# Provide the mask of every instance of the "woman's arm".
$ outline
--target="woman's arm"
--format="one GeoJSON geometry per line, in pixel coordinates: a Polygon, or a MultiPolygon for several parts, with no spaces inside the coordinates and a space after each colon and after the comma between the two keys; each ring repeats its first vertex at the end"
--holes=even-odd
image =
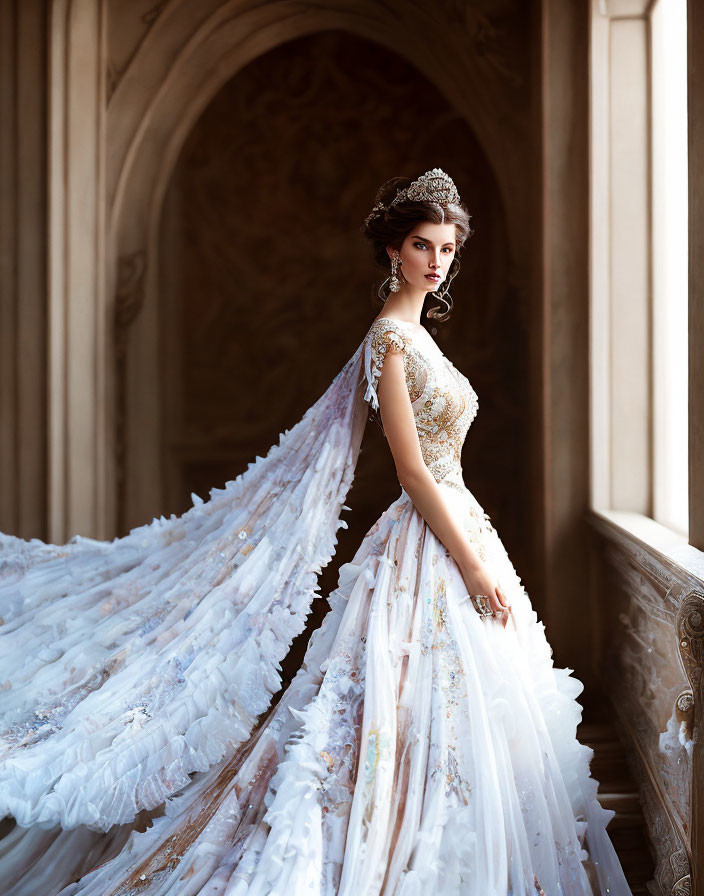
{"type": "Polygon", "coordinates": [[[467,536],[446,503],[440,487],[425,464],[421,451],[412,407],[406,384],[402,351],[388,351],[380,374],[377,392],[384,431],[393,457],[399,482],[434,533],[450,553],[457,564],[471,594],[483,593],[489,596],[494,610],[508,606],[508,602],[472,546],[467,536]]]}

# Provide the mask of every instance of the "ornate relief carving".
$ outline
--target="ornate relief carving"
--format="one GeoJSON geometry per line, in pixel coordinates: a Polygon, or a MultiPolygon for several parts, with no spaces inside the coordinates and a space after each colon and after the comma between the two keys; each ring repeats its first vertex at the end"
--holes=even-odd
{"type": "Polygon", "coordinates": [[[612,692],[620,717],[634,746],[628,752],[634,765],[634,774],[641,783],[641,799],[657,861],[655,879],[663,894],[691,892],[689,856],[694,852],[702,819],[692,818],[693,808],[704,803],[699,792],[699,753],[701,746],[702,667],[704,663],[704,586],[689,572],[594,513],[589,520],[601,536],[598,545],[608,583],[609,603],[616,616],[603,632],[605,644],[605,675],[612,684],[612,692]]]}
{"type": "Polygon", "coordinates": [[[672,890],[673,896],[690,896],[691,892],[691,878],[689,874],[675,882],[672,890]]]}
{"type": "Polygon", "coordinates": [[[673,896],[690,896],[691,888],[690,863],[686,852],[681,850],[670,857],[670,863],[675,881],[672,887],[673,896]]]}
{"type": "Polygon", "coordinates": [[[673,885],[673,893],[679,882],[685,880],[689,880],[690,870],[690,864],[687,852],[684,850],[679,850],[670,856],[670,865],[675,882],[673,885]]]}
{"type": "MultiPolygon", "coordinates": [[[[654,880],[648,884],[649,892],[655,896],[670,896],[677,882],[689,874],[689,861],[679,833],[673,824],[670,816],[664,809],[661,795],[656,788],[638,749],[627,749],[626,754],[628,766],[635,780],[639,781],[639,796],[650,843],[656,862],[654,880]]],[[[628,733],[627,725],[624,733],[628,733]]]]}
{"type": "Polygon", "coordinates": [[[676,720],[679,726],[684,722],[685,730],[685,736],[688,741],[692,740],[693,735],[695,702],[693,693],[691,689],[686,689],[678,695],[675,705],[676,720]]]}
{"type": "Polygon", "coordinates": [[[691,701],[701,709],[702,699],[702,671],[704,664],[704,591],[692,591],[683,600],[678,610],[676,628],[680,651],[685,671],[692,686],[693,696],[691,701]]]}

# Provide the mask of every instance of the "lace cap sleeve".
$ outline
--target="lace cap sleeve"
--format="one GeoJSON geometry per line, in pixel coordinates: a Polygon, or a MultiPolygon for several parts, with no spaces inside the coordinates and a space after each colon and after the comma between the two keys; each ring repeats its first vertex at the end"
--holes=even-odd
{"type": "Polygon", "coordinates": [[[376,319],[370,329],[365,347],[364,368],[367,386],[364,398],[375,411],[379,409],[377,386],[384,359],[388,351],[405,351],[410,343],[410,336],[401,326],[388,319],[376,319]]]}

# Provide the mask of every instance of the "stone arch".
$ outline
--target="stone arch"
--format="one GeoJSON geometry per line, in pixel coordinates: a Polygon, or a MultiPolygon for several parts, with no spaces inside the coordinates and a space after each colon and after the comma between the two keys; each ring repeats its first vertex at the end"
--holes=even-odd
{"type": "MultiPolygon", "coordinates": [[[[409,60],[448,100],[472,127],[492,167],[506,207],[513,206],[525,173],[521,152],[505,153],[505,145],[520,136],[522,116],[497,115],[496,108],[507,108],[517,101],[521,78],[504,62],[477,48],[487,21],[472,8],[453,59],[445,34],[441,45],[442,64],[437,60],[438,45],[430,46],[419,18],[397,16],[391,7],[371,4],[350,10],[335,7],[339,4],[304,9],[285,0],[241,11],[241,0],[219,3],[211,2],[212,11],[193,30],[196,11],[184,4],[168,3],[126,70],[113,87],[108,110],[111,156],[106,179],[109,225],[120,250],[131,251],[147,242],[150,222],[156,213],[181,146],[195,121],[218,89],[252,59],[281,44],[316,31],[333,30],[347,31],[378,44],[409,60]]],[[[520,252],[518,213],[509,220],[511,244],[520,252]]],[[[501,34],[493,39],[500,45],[501,34]]]]}
{"type": "Polygon", "coordinates": [[[307,8],[283,0],[246,10],[238,0],[205,4],[166,3],[125,69],[111,77],[106,129],[109,139],[105,176],[108,250],[105,261],[107,309],[115,324],[113,339],[116,448],[115,477],[117,530],[143,522],[159,503],[149,471],[158,468],[159,395],[143,385],[156,380],[154,343],[158,333],[157,304],[158,277],[154,261],[162,202],[177,157],[192,126],[215,93],[248,62],[275,46],[316,31],[343,30],[375,42],[410,60],[470,124],[492,165],[504,206],[509,238],[511,279],[524,288],[521,272],[528,268],[523,208],[515,206],[525,192],[520,189],[523,160],[520,152],[507,153],[504,148],[519,141],[522,115],[496,115],[496,107],[514,107],[524,85],[520,76],[506,62],[510,54],[502,52],[502,33],[491,32],[490,53],[486,49],[487,20],[470,7],[456,28],[443,28],[443,42],[429,42],[426,35],[436,22],[405,16],[377,3],[342,9],[335,3],[307,8]],[[506,215],[510,196],[511,216],[506,215]]]}

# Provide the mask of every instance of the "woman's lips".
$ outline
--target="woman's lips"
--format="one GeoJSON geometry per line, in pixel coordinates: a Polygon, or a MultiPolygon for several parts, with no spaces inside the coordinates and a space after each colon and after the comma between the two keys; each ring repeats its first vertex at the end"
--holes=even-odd
{"type": "Polygon", "coordinates": [[[442,279],[440,275],[437,275],[429,274],[424,276],[426,276],[426,278],[438,281],[442,279]]]}

